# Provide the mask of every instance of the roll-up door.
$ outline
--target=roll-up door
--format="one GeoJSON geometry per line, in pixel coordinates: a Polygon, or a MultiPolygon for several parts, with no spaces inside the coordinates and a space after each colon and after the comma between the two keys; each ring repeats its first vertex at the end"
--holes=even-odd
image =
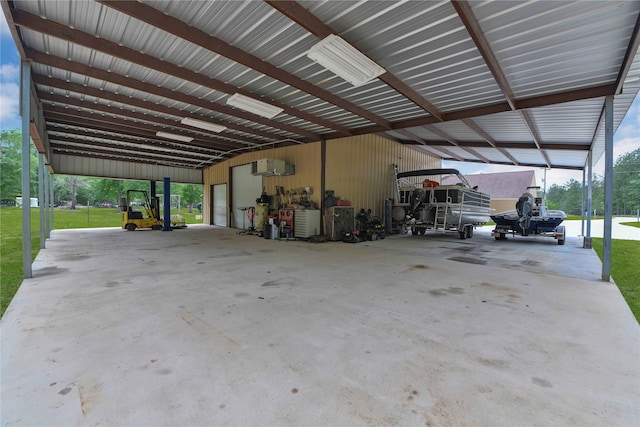
{"type": "Polygon", "coordinates": [[[252,224],[247,215],[247,208],[256,206],[256,200],[262,195],[262,176],[253,176],[251,173],[251,164],[237,166],[232,168],[232,182],[231,182],[233,218],[233,224],[235,228],[244,229],[248,228],[252,224]]]}

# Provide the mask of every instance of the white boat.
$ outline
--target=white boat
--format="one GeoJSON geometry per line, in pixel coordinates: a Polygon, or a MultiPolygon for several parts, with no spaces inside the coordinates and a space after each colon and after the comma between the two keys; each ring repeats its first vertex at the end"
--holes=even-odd
{"type": "Polygon", "coordinates": [[[418,170],[398,173],[396,167],[397,203],[394,203],[393,217],[405,227],[411,229],[412,234],[424,234],[427,230],[440,231],[454,231],[459,233],[461,238],[472,238],[474,227],[484,224],[490,220],[490,196],[471,187],[465,177],[457,169],[432,169],[418,170]],[[442,185],[436,180],[430,178],[442,179],[445,175],[455,175],[460,182],[450,185],[442,185]],[[431,177],[425,179],[419,184],[406,182],[409,177],[431,177]]]}

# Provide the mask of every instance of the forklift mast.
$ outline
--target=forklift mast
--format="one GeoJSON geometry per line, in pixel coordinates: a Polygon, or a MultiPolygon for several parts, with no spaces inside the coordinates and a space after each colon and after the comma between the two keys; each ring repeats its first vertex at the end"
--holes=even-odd
{"type": "Polygon", "coordinates": [[[152,197],[150,201],[150,210],[151,212],[150,216],[158,220],[161,220],[160,216],[159,199],[158,197],[152,197]]]}

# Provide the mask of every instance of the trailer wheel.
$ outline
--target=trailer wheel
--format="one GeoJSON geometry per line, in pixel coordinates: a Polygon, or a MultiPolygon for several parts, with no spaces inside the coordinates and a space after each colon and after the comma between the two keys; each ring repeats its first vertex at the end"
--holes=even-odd
{"type": "Polygon", "coordinates": [[[565,243],[565,227],[563,226],[559,226],[556,231],[557,241],[558,241],[558,245],[564,245],[565,243]]]}
{"type": "Polygon", "coordinates": [[[129,231],[135,231],[137,227],[135,224],[131,223],[130,223],[126,225],[126,229],[129,231]]]}
{"type": "Polygon", "coordinates": [[[469,225],[465,226],[466,237],[468,238],[472,238],[473,237],[473,233],[474,229],[473,230],[473,225],[469,225]]]}
{"type": "Polygon", "coordinates": [[[419,232],[418,228],[416,227],[412,227],[411,230],[412,235],[416,236],[419,232]]]}
{"type": "Polygon", "coordinates": [[[459,232],[460,239],[465,239],[467,237],[467,233],[465,228],[464,230],[459,232]]]}
{"type": "Polygon", "coordinates": [[[426,229],[424,228],[420,228],[419,230],[419,234],[424,235],[426,233],[426,229]]]}

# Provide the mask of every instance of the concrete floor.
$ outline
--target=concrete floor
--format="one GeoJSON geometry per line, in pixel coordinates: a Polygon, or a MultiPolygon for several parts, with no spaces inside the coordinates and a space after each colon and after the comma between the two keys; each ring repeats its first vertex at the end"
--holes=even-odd
{"type": "Polygon", "coordinates": [[[547,237],[495,242],[485,230],[464,241],[454,235],[396,236],[380,241],[356,244],[273,241],[204,225],[171,232],[110,229],[55,231],[34,264],[34,278],[25,281],[2,320],[2,425],[7,426],[461,426],[640,425],[640,328],[615,285],[599,281],[601,266],[595,252],[581,248],[582,240],[571,236],[563,247],[547,237]]]}

